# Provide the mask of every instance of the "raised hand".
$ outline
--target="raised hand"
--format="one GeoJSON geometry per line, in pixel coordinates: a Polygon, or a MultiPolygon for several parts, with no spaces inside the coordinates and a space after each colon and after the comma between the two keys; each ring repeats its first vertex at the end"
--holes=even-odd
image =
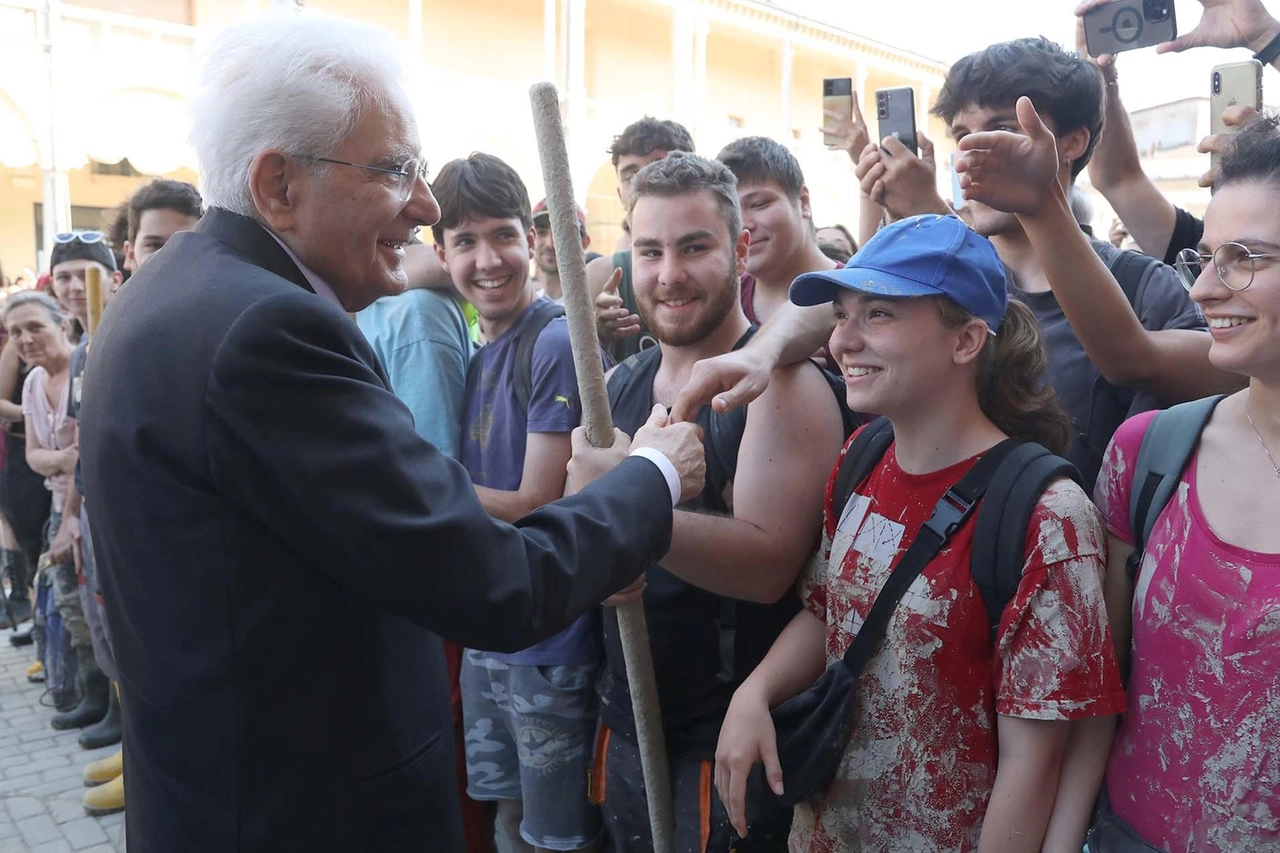
{"type": "Polygon", "coordinates": [[[700,407],[709,404],[719,413],[751,403],[766,390],[773,370],[777,365],[761,353],[748,346],[741,349],[695,363],[688,382],[678,395],[671,412],[671,420],[677,422],[693,421],[700,407]]]}
{"type": "Polygon", "coordinates": [[[855,173],[859,179],[862,193],[886,210],[891,220],[927,213],[950,214],[951,210],[938,194],[936,184],[936,162],[933,143],[922,132],[917,132],[917,144],[921,153],[917,158],[897,137],[888,137],[878,146],[869,146],[861,158],[855,173]]]}
{"type": "Polygon", "coordinates": [[[1056,138],[1040,118],[1030,99],[1024,96],[1017,101],[1017,115],[1023,134],[1006,131],[985,131],[966,135],[957,143],[961,152],[955,163],[964,199],[984,204],[1000,211],[1023,214],[1036,214],[1050,196],[1050,191],[1057,178],[1059,164],[1056,138]]]}
{"type": "Polygon", "coordinates": [[[852,119],[847,119],[838,111],[824,110],[825,125],[820,129],[823,134],[837,140],[835,144],[827,146],[833,150],[844,150],[856,166],[862,152],[870,142],[869,131],[860,109],[859,98],[852,97],[853,113],[852,119]]]}
{"type": "Polygon", "coordinates": [[[1096,66],[1101,70],[1105,81],[1109,84],[1116,81],[1115,56],[1111,54],[1104,54],[1097,57],[1091,56],[1088,52],[1084,24],[1084,14],[1094,8],[1115,2],[1115,0],[1085,0],[1075,10],[1076,20],[1076,44],[1078,54],[1096,66]]]}
{"type": "MultiPolygon", "coordinates": [[[[1232,141],[1233,133],[1222,133],[1206,136],[1198,145],[1197,150],[1201,153],[1216,155],[1210,169],[1197,181],[1200,187],[1212,187],[1216,184],[1218,177],[1220,157],[1228,151],[1232,141]]],[[[1250,104],[1238,104],[1226,108],[1222,115],[1223,124],[1229,128],[1236,128],[1244,124],[1257,113],[1256,109],[1250,104]]]]}
{"type": "Polygon", "coordinates": [[[623,273],[622,267],[614,269],[601,292],[595,299],[597,330],[601,339],[606,341],[641,333],[640,317],[628,309],[618,291],[623,273]]]}
{"type": "Polygon", "coordinates": [[[1157,46],[1157,53],[1179,52],[1192,48],[1205,46],[1223,48],[1245,47],[1255,52],[1259,51],[1280,32],[1280,23],[1268,13],[1261,0],[1199,0],[1204,10],[1198,25],[1191,31],[1171,41],[1157,46]]]}

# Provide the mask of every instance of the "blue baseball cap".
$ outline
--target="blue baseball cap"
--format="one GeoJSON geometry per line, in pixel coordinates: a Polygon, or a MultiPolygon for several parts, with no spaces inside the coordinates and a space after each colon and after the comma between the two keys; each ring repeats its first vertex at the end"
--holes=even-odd
{"type": "Polygon", "coordinates": [[[824,304],[834,300],[839,288],[888,297],[916,297],[945,295],[964,309],[985,322],[993,334],[997,332],[1007,309],[1008,295],[1005,268],[991,242],[975,232],[954,215],[943,216],[930,214],[906,218],[883,228],[854,255],[845,268],[802,274],[790,285],[789,298],[795,304],[805,306],[824,304]]]}

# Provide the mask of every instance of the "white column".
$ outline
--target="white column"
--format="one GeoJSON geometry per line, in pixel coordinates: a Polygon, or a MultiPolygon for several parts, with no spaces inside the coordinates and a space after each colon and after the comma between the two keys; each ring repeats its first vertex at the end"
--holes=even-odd
{"type": "Polygon", "coordinates": [[[700,6],[697,13],[694,36],[692,72],[692,102],[693,106],[692,123],[687,126],[697,142],[699,127],[706,125],[707,95],[707,44],[710,28],[710,20],[700,6]]]}
{"type": "Polygon", "coordinates": [[[585,26],[586,0],[568,0],[566,12],[566,24],[568,38],[566,86],[568,99],[568,115],[566,132],[571,135],[576,132],[585,132],[586,112],[585,26]]]}
{"type": "Polygon", "coordinates": [[[867,66],[865,62],[859,61],[856,66],[854,81],[854,97],[858,100],[858,104],[869,127],[876,117],[873,111],[874,105],[874,99],[866,90],[868,82],[867,66]]]}
{"type": "Polygon", "coordinates": [[[61,0],[43,0],[37,12],[38,28],[45,64],[47,122],[41,135],[41,158],[43,191],[42,218],[43,244],[46,255],[40,262],[44,266],[57,233],[71,230],[71,218],[68,175],[60,166],[57,146],[59,138],[58,132],[60,96],[57,43],[56,36],[60,27],[61,15],[61,0]]]}
{"type": "Polygon", "coordinates": [[[792,144],[791,105],[791,96],[794,58],[794,47],[792,39],[788,38],[783,42],[781,54],[781,79],[780,102],[781,139],[785,140],[788,145],[792,144]]]}
{"type": "Polygon", "coordinates": [[[422,0],[408,0],[408,25],[409,35],[408,42],[415,59],[420,58],[423,38],[423,11],[422,0]]]}
{"type": "Polygon", "coordinates": [[[693,56],[696,25],[696,8],[688,3],[677,3],[672,8],[672,88],[671,109],[676,119],[686,125],[692,123],[694,107],[694,60],[693,56]]]}
{"type": "Polygon", "coordinates": [[[917,112],[917,130],[928,135],[929,114],[930,104],[933,95],[931,83],[927,80],[922,80],[918,86],[916,98],[917,112]]]}
{"type": "Polygon", "coordinates": [[[543,80],[559,84],[557,77],[558,29],[557,23],[558,7],[558,0],[544,0],[543,41],[543,80]]]}

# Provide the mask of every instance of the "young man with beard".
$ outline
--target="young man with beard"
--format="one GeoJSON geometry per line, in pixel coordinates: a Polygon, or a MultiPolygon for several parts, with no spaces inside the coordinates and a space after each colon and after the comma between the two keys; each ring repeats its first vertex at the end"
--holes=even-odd
{"type": "Polygon", "coordinates": [[[824,254],[818,243],[813,225],[809,194],[799,162],[785,146],[773,139],[757,136],[735,140],[716,156],[736,175],[744,225],[750,236],[750,251],[747,264],[748,277],[744,277],[742,300],[748,319],[757,324],[764,322],[777,307],[788,302],[788,289],[795,278],[804,273],[834,269],[843,266],[824,254]]]}
{"type": "MultiPolygon", "coordinates": [[[[431,185],[442,214],[433,228],[437,255],[459,292],[476,307],[486,344],[470,361],[464,395],[460,460],[468,470],[482,504],[491,516],[512,523],[564,495],[572,432],[582,417],[567,325],[558,306],[536,295],[528,272],[534,244],[527,189],[511,166],[491,155],[478,153],[446,164],[431,185]]],[[[590,761],[590,741],[595,728],[594,680],[599,660],[598,627],[590,614],[555,636],[515,654],[495,654],[465,649],[460,677],[467,760],[468,793],[473,800],[497,802],[497,829],[518,850],[595,850],[600,832],[600,816],[583,795],[590,761]]]]}
{"type": "MultiPolygon", "coordinates": [[[[1047,382],[1055,388],[1077,431],[1069,454],[1091,489],[1110,438],[1127,415],[1239,387],[1241,380],[1210,365],[1204,320],[1179,283],[1174,270],[1090,237],[1078,226],[1069,206],[1069,188],[1088,162],[1103,127],[1104,92],[1097,70],[1087,61],[1040,37],[994,45],[954,63],[933,112],[946,120],[959,146],[980,148],[961,161],[988,163],[985,175],[963,211],[975,231],[990,238],[1007,268],[1012,296],[1028,304],[1040,323],[1048,352],[1047,382]],[[980,147],[963,141],[972,134],[984,140],[980,147]],[[1026,97],[1035,108],[1024,112],[1017,105],[1026,97]]],[[[752,345],[755,351],[701,366],[675,414],[684,418],[698,401],[717,395],[721,406],[739,405],[765,384],[771,367],[808,354],[805,348],[829,337],[832,325],[829,311],[783,308],[786,314],[752,345]]],[[[887,139],[882,147],[869,145],[856,166],[864,193],[883,206],[890,219],[949,210],[938,194],[930,172],[895,140],[887,139]]]]}
{"type": "MultiPolygon", "coordinates": [[[[611,255],[592,261],[587,268],[588,288],[596,302],[598,329],[602,340],[614,359],[620,362],[632,354],[657,344],[636,313],[636,303],[632,280],[632,249],[624,246],[611,255]]],[[[647,116],[630,125],[615,139],[610,152],[618,183],[617,193],[623,208],[629,210],[632,180],[642,168],[674,151],[694,152],[694,142],[688,130],[678,123],[647,116]]]]}
{"type": "MultiPolygon", "coordinates": [[[[709,408],[698,412],[709,464],[703,494],[678,508],[670,553],[647,573],[643,592],[665,735],[670,748],[676,851],[729,851],[733,839],[725,811],[710,786],[715,746],[728,700],[800,606],[792,587],[817,541],[825,481],[817,472],[829,470],[840,450],[843,424],[829,385],[814,366],[804,363],[778,371],[766,393],[748,407],[745,427],[731,447],[719,441],[709,408]]],[[[609,374],[609,393],[615,424],[624,431],[639,427],[655,404],[670,406],[697,360],[736,350],[754,330],[740,303],[739,281],[748,262],[748,234],[743,226],[733,175],[725,165],[690,154],[674,153],[642,170],[633,181],[631,208],[634,283],[639,312],[660,345],[633,356],[609,374]]],[[[652,849],[636,734],[615,615],[605,610],[606,669],[600,683],[601,724],[592,789],[619,853],[652,849]]],[[[732,849],[743,851],[784,851],[789,823],[755,833],[732,849]]]]}

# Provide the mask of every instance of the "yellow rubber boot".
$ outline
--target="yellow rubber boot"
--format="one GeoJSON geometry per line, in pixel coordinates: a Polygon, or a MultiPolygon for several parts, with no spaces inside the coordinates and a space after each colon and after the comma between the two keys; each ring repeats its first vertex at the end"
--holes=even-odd
{"type": "Polygon", "coordinates": [[[28,682],[37,683],[45,681],[45,674],[43,665],[39,660],[29,666],[26,671],[26,675],[28,682]]]}
{"type": "Polygon", "coordinates": [[[90,789],[85,792],[82,802],[86,813],[91,816],[101,816],[125,810],[125,799],[123,773],[110,781],[90,789]]]}
{"type": "Polygon", "coordinates": [[[120,776],[123,772],[122,757],[122,750],[117,750],[113,755],[90,763],[84,769],[83,777],[85,785],[89,787],[100,785],[108,782],[120,776]]]}

